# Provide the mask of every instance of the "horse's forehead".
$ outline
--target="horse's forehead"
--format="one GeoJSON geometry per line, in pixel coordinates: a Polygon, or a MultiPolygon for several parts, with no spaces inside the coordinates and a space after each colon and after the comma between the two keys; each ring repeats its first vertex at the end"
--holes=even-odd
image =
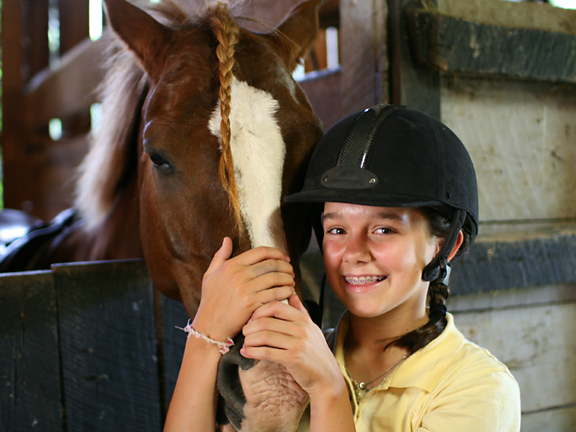
{"type": "MultiPolygon", "coordinates": [[[[148,102],[150,109],[147,115],[153,115],[157,112],[161,116],[178,117],[187,106],[196,113],[203,111],[207,112],[212,110],[217,102],[219,85],[218,78],[218,61],[212,39],[202,32],[194,31],[186,31],[170,47],[162,74],[149,93],[148,102]]],[[[296,85],[278,53],[263,35],[255,35],[247,31],[242,31],[242,36],[238,42],[234,75],[248,83],[254,88],[263,90],[270,94],[282,104],[283,99],[276,96],[281,93],[290,93],[290,99],[295,99],[296,85]]],[[[278,113],[282,117],[282,110],[278,113]]]]}
{"type": "Polygon", "coordinates": [[[276,45],[273,44],[267,35],[256,34],[248,31],[243,31],[239,50],[240,54],[236,56],[237,66],[236,76],[249,82],[252,86],[266,91],[274,94],[274,90],[283,89],[293,90],[295,86],[294,82],[276,45]]]}
{"type": "Polygon", "coordinates": [[[151,84],[146,101],[144,113],[145,117],[148,121],[154,117],[160,116],[166,118],[171,118],[179,123],[197,119],[200,117],[207,118],[217,101],[218,86],[214,79],[215,67],[211,67],[201,59],[190,55],[177,58],[169,59],[166,63],[162,76],[151,84]],[[198,115],[203,111],[204,115],[198,115]]]}

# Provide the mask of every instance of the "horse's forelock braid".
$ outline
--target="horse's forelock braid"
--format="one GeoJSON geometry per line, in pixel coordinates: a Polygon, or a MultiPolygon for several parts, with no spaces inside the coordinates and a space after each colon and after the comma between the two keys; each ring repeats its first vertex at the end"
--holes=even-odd
{"type": "Polygon", "coordinates": [[[229,197],[238,227],[242,233],[243,226],[237,187],[234,172],[234,165],[231,148],[231,129],[230,122],[231,100],[231,89],[233,77],[235,46],[238,42],[239,28],[230,15],[226,4],[218,3],[211,18],[211,25],[219,43],[216,52],[219,62],[219,77],[220,85],[219,94],[221,105],[221,123],[220,127],[222,151],[219,167],[219,174],[221,182],[229,197]]]}

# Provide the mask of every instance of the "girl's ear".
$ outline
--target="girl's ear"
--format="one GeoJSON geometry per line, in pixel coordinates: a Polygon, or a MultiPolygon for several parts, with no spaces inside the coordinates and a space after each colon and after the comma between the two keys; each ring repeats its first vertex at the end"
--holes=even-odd
{"type": "MultiPolygon", "coordinates": [[[[464,237],[462,230],[461,229],[458,235],[454,246],[450,252],[448,256],[447,261],[449,262],[453,259],[463,243],[464,237]]],[[[437,248],[435,255],[435,256],[439,253],[443,246],[445,239],[441,238],[438,243],[437,248]]]]}
{"type": "Polygon", "coordinates": [[[464,235],[462,231],[463,230],[460,230],[454,246],[448,257],[448,262],[450,262],[454,257],[462,245],[464,240],[464,235]]]}

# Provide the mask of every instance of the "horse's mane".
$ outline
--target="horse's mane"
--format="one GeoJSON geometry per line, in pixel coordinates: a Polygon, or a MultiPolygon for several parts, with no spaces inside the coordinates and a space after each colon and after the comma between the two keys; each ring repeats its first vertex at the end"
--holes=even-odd
{"type": "MultiPolygon", "coordinates": [[[[126,171],[134,161],[129,160],[131,155],[129,145],[141,105],[143,93],[146,89],[147,75],[136,58],[121,41],[115,40],[110,47],[106,64],[107,74],[99,90],[102,104],[102,116],[100,128],[92,133],[91,147],[79,169],[75,204],[85,222],[86,229],[93,230],[102,224],[113,209],[121,193],[126,171]]],[[[241,221],[233,170],[233,164],[229,146],[230,132],[229,118],[230,108],[229,103],[234,51],[238,30],[229,12],[241,5],[242,1],[230,1],[225,5],[214,0],[182,0],[178,2],[173,0],[165,0],[160,3],[147,3],[141,7],[157,20],[170,28],[177,29],[190,22],[202,20],[208,21],[219,42],[217,53],[220,63],[220,92],[222,116],[221,134],[222,140],[222,157],[220,167],[220,176],[224,187],[230,196],[237,221],[241,221]]]]}

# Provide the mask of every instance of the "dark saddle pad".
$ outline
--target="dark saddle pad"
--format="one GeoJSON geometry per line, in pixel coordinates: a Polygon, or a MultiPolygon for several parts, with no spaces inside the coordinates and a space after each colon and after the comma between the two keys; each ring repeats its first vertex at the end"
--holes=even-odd
{"type": "Polygon", "coordinates": [[[51,222],[45,222],[18,210],[6,209],[0,212],[0,272],[16,272],[40,269],[49,267],[48,257],[55,243],[76,220],[76,209],[68,209],[60,213],[51,222]]]}

